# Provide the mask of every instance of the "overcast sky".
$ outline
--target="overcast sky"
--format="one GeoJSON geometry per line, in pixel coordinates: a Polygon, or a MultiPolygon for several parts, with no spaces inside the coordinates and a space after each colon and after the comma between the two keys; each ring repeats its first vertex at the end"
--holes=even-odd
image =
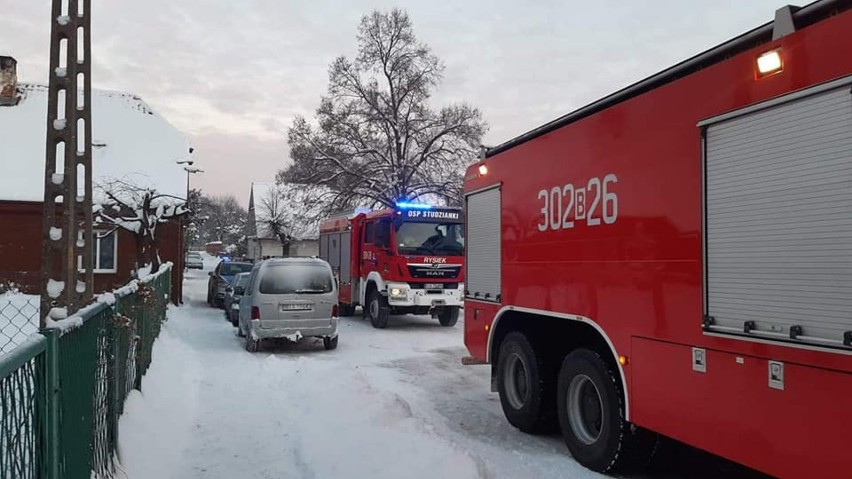
{"type": "MultiPolygon", "coordinates": [[[[192,176],[192,185],[212,194],[231,193],[247,205],[250,181],[270,181],[289,159],[285,132],[295,114],[311,116],[327,86],[327,67],[337,55],[354,56],[356,30],[360,17],[371,10],[401,7],[408,11],[419,39],[427,43],[446,65],[444,81],[434,99],[435,105],[462,100],[480,108],[491,127],[484,144],[495,145],[772,19],[782,0],[576,0],[523,2],[516,0],[351,0],[93,0],[93,84],[95,88],[128,91],[139,95],[187,136],[195,148],[195,158],[206,173],[192,176]]],[[[20,81],[46,83],[48,69],[50,0],[0,0],[0,53],[17,57],[20,81]]]]}

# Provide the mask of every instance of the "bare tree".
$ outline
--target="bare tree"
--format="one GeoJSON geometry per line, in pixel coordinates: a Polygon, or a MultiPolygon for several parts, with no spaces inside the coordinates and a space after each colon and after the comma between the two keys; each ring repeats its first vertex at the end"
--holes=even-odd
{"type": "Polygon", "coordinates": [[[318,225],[323,213],[327,207],[325,201],[329,196],[325,188],[293,184],[276,184],[270,186],[257,200],[255,210],[257,234],[264,237],[273,237],[279,239],[286,254],[292,241],[318,237],[318,225]]]}
{"type": "Polygon", "coordinates": [[[98,237],[105,237],[123,229],[133,234],[136,246],[136,273],[141,267],[150,265],[152,271],[156,271],[160,264],[157,230],[159,225],[172,221],[189,213],[182,198],[160,193],[153,189],[143,188],[123,180],[111,180],[94,186],[98,200],[94,206],[94,221],[97,226],[107,226],[107,231],[99,233],[98,237]]]}
{"type": "Polygon", "coordinates": [[[226,246],[238,249],[242,246],[248,213],[246,209],[241,206],[235,196],[231,195],[208,196],[202,194],[197,200],[197,206],[194,210],[194,222],[198,229],[198,239],[202,242],[220,241],[226,246]]]}
{"type": "Polygon", "coordinates": [[[487,129],[479,110],[466,104],[452,104],[435,111],[428,106],[431,95],[442,79],[443,65],[424,43],[417,41],[407,12],[397,9],[387,12],[375,11],[363,17],[359,27],[357,56],[353,61],[342,56],[332,63],[329,70],[329,87],[316,113],[316,126],[312,126],[304,117],[297,117],[288,132],[292,165],[278,174],[278,181],[301,183],[325,186],[326,204],[348,207],[357,204],[368,206],[390,206],[400,199],[412,199],[424,196],[436,196],[450,203],[458,202],[463,171],[477,156],[481,138],[487,129]]]}

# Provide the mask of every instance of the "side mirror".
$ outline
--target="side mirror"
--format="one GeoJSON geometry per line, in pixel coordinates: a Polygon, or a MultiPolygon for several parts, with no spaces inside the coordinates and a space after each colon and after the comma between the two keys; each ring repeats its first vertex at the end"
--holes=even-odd
{"type": "Polygon", "coordinates": [[[214,276],[214,272],[212,271],[211,271],[207,274],[210,276],[214,276]]]}
{"type": "Polygon", "coordinates": [[[244,295],[245,291],[245,288],[242,286],[238,286],[233,289],[234,294],[239,295],[244,295]]]}

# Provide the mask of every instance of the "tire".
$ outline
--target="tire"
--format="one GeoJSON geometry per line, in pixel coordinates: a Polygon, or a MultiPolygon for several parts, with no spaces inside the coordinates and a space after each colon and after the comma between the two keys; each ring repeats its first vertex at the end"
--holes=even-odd
{"type": "Polygon", "coordinates": [[[441,326],[446,327],[450,327],[455,326],[458,320],[460,311],[460,307],[444,307],[439,314],[438,317],[441,326]]]}
{"type": "Polygon", "coordinates": [[[390,310],[387,304],[387,301],[378,290],[373,289],[368,304],[368,315],[370,318],[371,323],[374,328],[381,329],[386,328],[388,323],[390,310]]]}
{"type": "Polygon", "coordinates": [[[207,302],[208,306],[213,306],[213,300],[211,292],[208,286],[207,297],[207,302]]]}
{"type": "Polygon", "coordinates": [[[579,349],[572,352],[564,359],[558,378],[557,407],[559,422],[564,440],[574,459],[587,468],[602,473],[621,471],[635,467],[638,458],[632,453],[639,441],[631,430],[631,426],[624,417],[624,402],[619,378],[596,352],[585,349],[579,349]]]}
{"type": "Polygon", "coordinates": [[[339,336],[336,336],[332,338],[327,337],[323,337],[323,342],[325,350],[332,350],[337,349],[339,336]]]}
{"type": "Polygon", "coordinates": [[[233,327],[238,327],[238,317],[236,317],[232,314],[231,314],[229,319],[233,327]]]}
{"type": "Polygon", "coordinates": [[[517,331],[506,336],[502,343],[497,368],[497,387],[503,411],[509,423],[523,432],[533,434],[556,432],[558,425],[555,408],[555,374],[543,359],[542,355],[537,355],[525,335],[517,331]]]}

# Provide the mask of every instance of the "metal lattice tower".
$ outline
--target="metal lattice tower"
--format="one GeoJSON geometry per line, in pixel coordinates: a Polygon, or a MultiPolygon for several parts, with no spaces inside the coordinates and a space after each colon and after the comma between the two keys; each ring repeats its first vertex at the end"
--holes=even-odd
{"type": "Polygon", "coordinates": [[[89,301],[93,293],[93,259],[91,159],[91,121],[90,0],[52,0],[49,91],[47,121],[42,258],[41,328],[45,326],[47,316],[52,307],[65,307],[70,314],[89,301]],[[60,292],[58,282],[64,283],[60,292]]]}

